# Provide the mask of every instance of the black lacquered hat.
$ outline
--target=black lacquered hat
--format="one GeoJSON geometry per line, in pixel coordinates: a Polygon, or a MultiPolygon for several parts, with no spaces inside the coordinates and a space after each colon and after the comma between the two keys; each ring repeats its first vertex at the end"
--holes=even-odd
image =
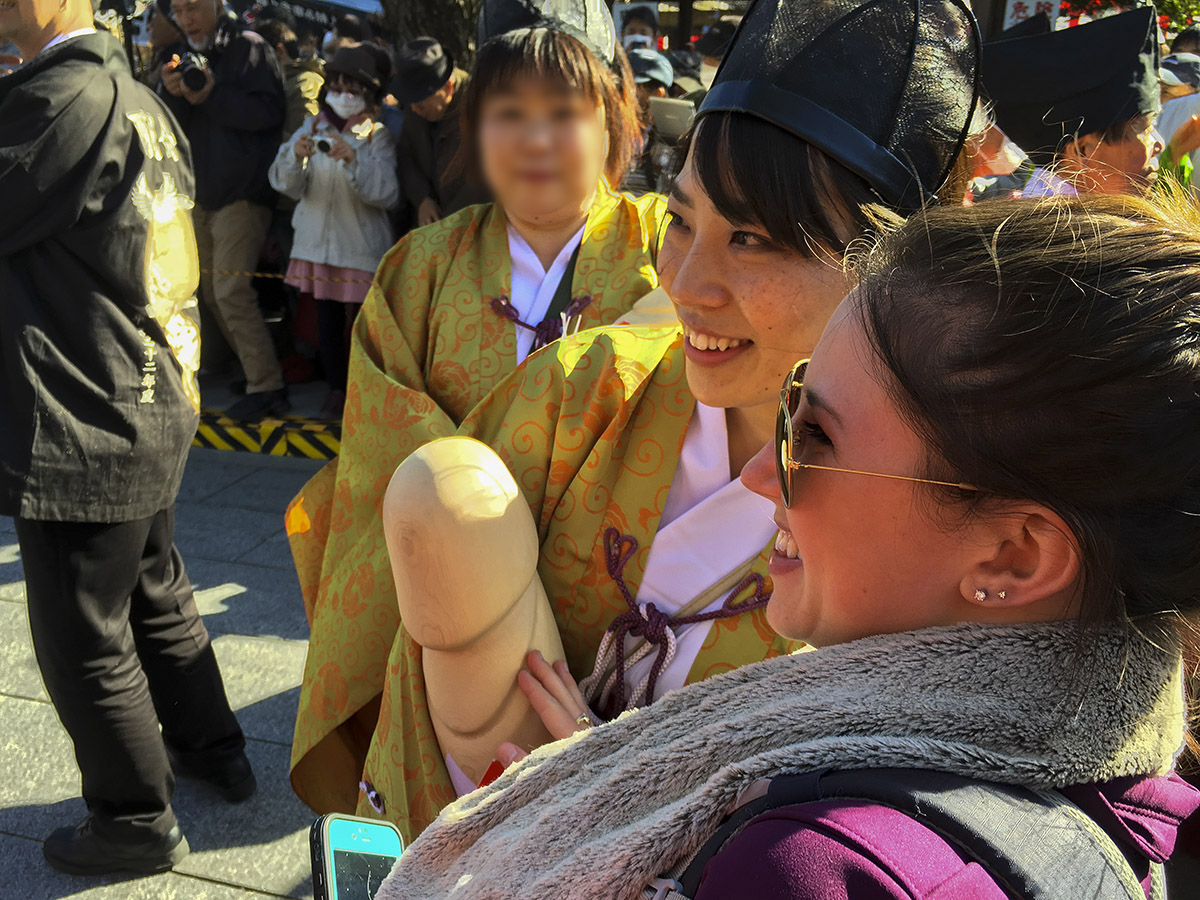
{"type": "Polygon", "coordinates": [[[982,62],[983,86],[993,106],[996,124],[1038,163],[1051,159],[1067,137],[1098,132],[1143,114],[1157,112],[1160,106],[1159,69],[1155,8],[1143,7],[1074,27],[1032,36],[996,40],[984,46],[982,62]]]}
{"type": "Polygon", "coordinates": [[[968,133],[978,95],[979,28],[965,0],[755,0],[734,36],[696,118],[716,112],[738,112],[763,118],[825,152],[847,169],[861,176],[890,207],[909,212],[932,200],[946,178],[968,133]]]}
{"type": "Polygon", "coordinates": [[[599,59],[610,65],[615,58],[616,30],[612,16],[604,0],[484,0],[481,6],[477,27],[477,44],[481,45],[489,39],[522,28],[546,28],[568,34],[581,42],[599,59]]]}

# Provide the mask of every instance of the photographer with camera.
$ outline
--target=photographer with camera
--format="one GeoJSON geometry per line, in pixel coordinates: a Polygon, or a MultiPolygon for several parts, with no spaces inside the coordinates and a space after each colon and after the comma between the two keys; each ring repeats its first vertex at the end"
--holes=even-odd
{"type": "Polygon", "coordinates": [[[246,396],[227,411],[232,417],[246,421],[284,412],[289,408],[281,367],[249,276],[239,273],[254,272],[271,220],[272,193],[266,174],[278,147],[286,106],[277,56],[262,38],[225,13],[221,0],[173,0],[173,14],[187,41],[161,69],[161,92],[193,146],[198,199],[194,216],[202,268],[213,272],[202,276],[201,295],[241,364],[246,380],[246,396]]]}
{"type": "Polygon", "coordinates": [[[296,232],[286,282],[316,300],[320,358],[330,389],[320,417],[341,419],[347,382],[349,327],[361,306],[380,260],[393,244],[394,238],[388,212],[399,200],[394,139],[378,118],[382,95],[390,73],[390,61],[385,52],[365,43],[340,48],[327,67],[327,91],[319,114],[308,119],[280,149],[270,170],[271,185],[298,204],[292,220],[296,232]]]}

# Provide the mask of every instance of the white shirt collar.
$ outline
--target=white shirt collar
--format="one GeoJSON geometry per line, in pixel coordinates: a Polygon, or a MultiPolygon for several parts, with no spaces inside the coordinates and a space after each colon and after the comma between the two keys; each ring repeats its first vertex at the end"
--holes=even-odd
{"type": "Polygon", "coordinates": [[[38,55],[42,54],[54,47],[71,39],[80,36],[96,33],[96,28],[89,27],[56,36],[47,44],[42,49],[38,55]]]}

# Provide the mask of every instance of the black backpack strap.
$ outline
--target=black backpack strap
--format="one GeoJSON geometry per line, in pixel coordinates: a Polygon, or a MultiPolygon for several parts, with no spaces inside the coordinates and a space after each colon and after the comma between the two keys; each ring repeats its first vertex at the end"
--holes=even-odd
{"type": "MultiPolygon", "coordinates": [[[[998,784],[928,770],[908,769],[870,769],[847,771],[824,771],[774,778],[765,794],[735,811],[693,858],[680,865],[668,878],[655,881],[661,897],[694,898],[708,862],[755,818],[772,809],[833,799],[858,799],[896,809],[938,833],[968,859],[979,863],[1013,900],[1145,900],[1145,894],[1119,848],[1100,827],[1059,793],[998,784]]],[[[1156,886],[1161,884],[1161,872],[1154,872],[1156,886]]]]}

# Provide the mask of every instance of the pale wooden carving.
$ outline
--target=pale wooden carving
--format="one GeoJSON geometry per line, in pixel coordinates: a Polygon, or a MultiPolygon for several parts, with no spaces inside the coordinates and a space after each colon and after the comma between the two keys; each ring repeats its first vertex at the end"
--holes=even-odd
{"type": "Polygon", "coordinates": [[[440,746],[477,785],[493,761],[497,747],[506,740],[530,749],[552,739],[517,686],[516,677],[530,651],[539,650],[551,663],[565,657],[550,605],[536,570],[540,544],[530,509],[503,461],[487,446],[470,438],[449,437],[426,444],[407,458],[394,472],[383,502],[383,523],[393,571],[400,614],[406,630],[421,647],[429,710],[440,746]]]}

